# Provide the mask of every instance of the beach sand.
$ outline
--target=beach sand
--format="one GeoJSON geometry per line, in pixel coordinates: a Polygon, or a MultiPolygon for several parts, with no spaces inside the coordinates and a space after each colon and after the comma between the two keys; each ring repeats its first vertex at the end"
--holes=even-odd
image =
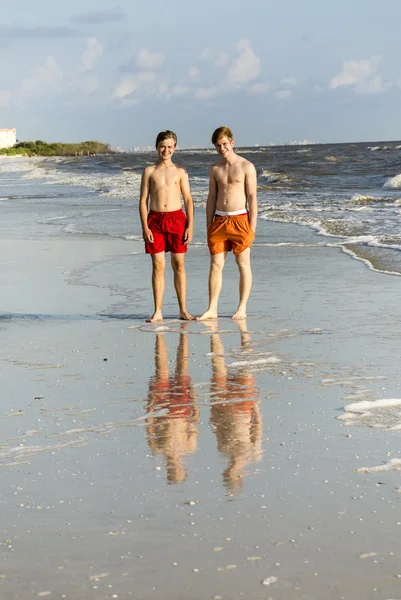
{"type": "MultiPolygon", "coordinates": [[[[2,395],[0,456],[1,540],[0,595],[8,600],[44,597],[77,600],[124,598],[163,600],[211,599],[336,600],[394,599],[400,596],[401,508],[399,464],[400,446],[397,403],[371,404],[359,412],[354,403],[400,398],[401,279],[375,273],[337,249],[317,247],[256,247],[253,252],[254,282],[246,323],[235,323],[229,318],[236,308],[238,281],[232,256],[227,261],[218,323],[179,323],[171,275],[168,271],[163,324],[145,324],[144,319],[151,313],[150,262],[141,245],[108,238],[62,236],[37,239],[3,239],[0,243],[2,256],[0,325],[2,340],[0,352],[2,395]]],[[[200,315],[207,303],[208,250],[200,246],[191,248],[187,256],[189,310],[200,315]]],[[[280,225],[268,224],[272,239],[280,225]]]]}

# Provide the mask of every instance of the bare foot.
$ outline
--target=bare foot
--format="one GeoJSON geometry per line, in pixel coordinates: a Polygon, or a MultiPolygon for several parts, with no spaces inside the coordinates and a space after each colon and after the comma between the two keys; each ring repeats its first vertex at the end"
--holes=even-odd
{"type": "Polygon", "coordinates": [[[241,309],[242,310],[238,310],[232,317],[233,320],[237,320],[246,319],[247,317],[246,313],[245,311],[241,309]]]}
{"type": "Polygon", "coordinates": [[[152,316],[146,320],[147,323],[158,322],[163,321],[163,318],[161,310],[156,310],[152,316]]]}
{"type": "Polygon", "coordinates": [[[202,320],[217,319],[218,317],[217,312],[215,312],[211,310],[208,310],[200,316],[195,319],[198,320],[202,320]]]}
{"type": "Polygon", "coordinates": [[[185,321],[194,320],[195,318],[186,310],[184,310],[180,312],[180,316],[179,319],[185,321]]]}

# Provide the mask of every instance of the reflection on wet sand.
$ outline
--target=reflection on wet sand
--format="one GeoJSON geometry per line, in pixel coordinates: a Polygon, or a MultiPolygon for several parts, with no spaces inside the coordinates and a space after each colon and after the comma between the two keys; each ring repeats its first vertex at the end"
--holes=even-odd
{"type": "Polygon", "coordinates": [[[177,349],[175,370],[173,374],[169,374],[168,353],[164,334],[156,334],[155,351],[155,375],[150,377],[147,408],[149,415],[147,421],[147,435],[148,443],[154,454],[166,456],[167,483],[177,483],[185,481],[187,475],[183,461],[183,457],[196,451],[197,447],[199,412],[191,380],[188,371],[188,337],[185,332],[188,324],[183,322],[177,349]],[[168,410],[162,415],[151,415],[162,409],[168,410]]]}
{"type": "MultiPolygon", "coordinates": [[[[224,348],[216,323],[211,322],[206,325],[211,330],[212,374],[211,384],[212,400],[210,422],[217,439],[217,448],[221,454],[229,459],[229,464],[223,472],[223,481],[228,491],[232,493],[241,489],[246,467],[252,463],[260,460],[262,456],[262,419],[259,406],[260,400],[259,393],[252,373],[247,372],[245,363],[241,369],[231,369],[225,364],[224,348]]],[[[244,352],[249,351],[250,339],[247,329],[246,320],[236,321],[241,334],[241,347],[244,352]]]]}

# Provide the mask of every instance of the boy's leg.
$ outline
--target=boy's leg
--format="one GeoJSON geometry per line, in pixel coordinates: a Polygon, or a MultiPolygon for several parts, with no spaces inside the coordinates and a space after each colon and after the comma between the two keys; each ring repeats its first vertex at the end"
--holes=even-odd
{"type": "Polygon", "coordinates": [[[171,253],[171,263],[174,275],[174,285],[176,292],[178,303],[179,305],[180,319],[185,320],[192,320],[193,318],[187,310],[186,307],[186,276],[184,258],[185,260],[185,253],[171,253]]]}
{"type": "Polygon", "coordinates": [[[250,262],[250,248],[247,248],[239,254],[235,256],[239,271],[239,304],[236,312],[232,318],[235,319],[242,319],[246,318],[246,308],[252,285],[252,274],[250,262]]]}
{"type": "Polygon", "coordinates": [[[155,311],[151,317],[146,322],[163,321],[162,312],[162,306],[165,284],[164,274],[165,266],[165,252],[159,252],[151,255],[152,261],[152,285],[155,311]]]}
{"type": "Polygon", "coordinates": [[[219,297],[222,286],[222,274],[225,261],[227,255],[227,251],[220,253],[211,255],[209,278],[209,305],[207,311],[200,316],[198,320],[216,319],[218,315],[217,309],[219,297]]]}

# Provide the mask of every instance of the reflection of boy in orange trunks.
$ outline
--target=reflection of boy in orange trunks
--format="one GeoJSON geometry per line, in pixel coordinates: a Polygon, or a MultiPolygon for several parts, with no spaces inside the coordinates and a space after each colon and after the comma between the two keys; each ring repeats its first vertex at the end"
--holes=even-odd
{"type": "Polygon", "coordinates": [[[198,430],[196,426],[198,422],[198,408],[196,404],[191,379],[188,373],[188,338],[186,334],[181,333],[177,350],[175,375],[169,376],[168,367],[168,355],[164,334],[157,334],[156,338],[155,355],[156,375],[150,378],[147,409],[149,415],[147,421],[147,436],[149,445],[155,454],[160,454],[166,456],[167,479],[169,483],[183,482],[186,478],[186,474],[182,459],[184,455],[191,454],[197,450],[197,444],[198,430]],[[166,408],[163,415],[152,414],[166,408]]]}
{"type": "MultiPolygon", "coordinates": [[[[224,347],[216,324],[209,323],[209,328],[214,332],[211,336],[212,367],[213,371],[211,383],[212,402],[210,422],[217,439],[217,445],[219,452],[229,458],[229,464],[223,473],[223,481],[230,492],[242,487],[242,482],[246,466],[261,459],[262,453],[262,420],[259,408],[259,393],[255,384],[254,376],[244,370],[240,371],[230,372],[225,365],[224,347]]],[[[241,341],[243,349],[249,345],[249,337],[246,327],[246,321],[237,321],[241,334],[241,341]]]]}

